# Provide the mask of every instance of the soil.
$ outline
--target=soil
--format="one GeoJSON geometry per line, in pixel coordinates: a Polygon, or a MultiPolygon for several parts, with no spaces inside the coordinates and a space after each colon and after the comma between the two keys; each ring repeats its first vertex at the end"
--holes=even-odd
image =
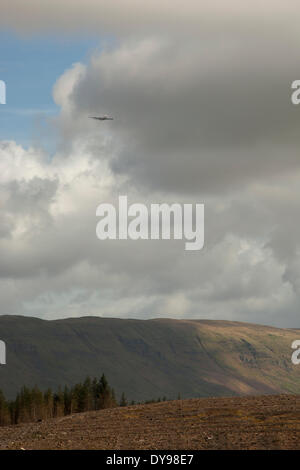
{"type": "Polygon", "coordinates": [[[139,450],[146,449],[153,450],[162,449],[166,450],[237,449],[300,449],[300,396],[286,395],[273,396],[187,399],[143,405],[137,405],[84,413],[38,422],[0,428],[0,449],[78,449],[139,450]]]}

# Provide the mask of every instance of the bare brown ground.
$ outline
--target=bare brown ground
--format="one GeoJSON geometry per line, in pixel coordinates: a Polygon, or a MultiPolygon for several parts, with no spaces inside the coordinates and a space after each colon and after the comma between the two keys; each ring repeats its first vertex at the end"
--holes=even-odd
{"type": "Polygon", "coordinates": [[[0,449],[107,449],[112,450],[147,449],[151,450],[162,449],[168,450],[175,449],[199,450],[206,449],[300,449],[300,396],[282,395],[276,396],[189,399],[145,405],[139,405],[78,414],[37,423],[32,423],[0,428],[0,449]]]}

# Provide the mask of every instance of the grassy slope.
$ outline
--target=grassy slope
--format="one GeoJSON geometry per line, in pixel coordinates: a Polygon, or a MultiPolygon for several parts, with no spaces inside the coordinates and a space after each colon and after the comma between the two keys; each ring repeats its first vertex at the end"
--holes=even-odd
{"type": "Polygon", "coordinates": [[[129,398],[141,400],[164,395],[171,398],[181,393],[181,397],[218,396],[241,394],[292,392],[297,393],[300,389],[300,366],[293,366],[291,362],[291,342],[300,337],[300,331],[280,329],[234,322],[215,321],[155,320],[125,320],[89,317],[55,321],[47,321],[31,318],[7,316],[0,316],[0,339],[7,342],[7,365],[0,368],[0,387],[11,397],[22,384],[32,385],[37,384],[44,389],[49,386],[55,388],[60,384],[72,384],[81,380],[88,374],[94,376],[105,372],[110,382],[120,394],[123,390],[129,398]]]}

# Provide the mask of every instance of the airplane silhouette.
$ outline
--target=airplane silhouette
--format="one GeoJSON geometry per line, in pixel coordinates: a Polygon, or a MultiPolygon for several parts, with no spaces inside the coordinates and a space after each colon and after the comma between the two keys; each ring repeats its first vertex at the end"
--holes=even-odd
{"type": "Polygon", "coordinates": [[[113,120],[113,118],[106,116],[99,117],[93,116],[89,116],[90,119],[93,119],[102,121],[109,120],[113,120]]]}

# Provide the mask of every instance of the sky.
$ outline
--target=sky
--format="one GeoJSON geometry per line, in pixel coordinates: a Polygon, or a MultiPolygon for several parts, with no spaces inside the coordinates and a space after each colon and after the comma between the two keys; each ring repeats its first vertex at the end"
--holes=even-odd
{"type": "Polygon", "coordinates": [[[36,316],[47,319],[89,315],[143,319],[160,317],[224,319],[299,328],[300,288],[299,227],[300,179],[300,108],[291,104],[291,83],[300,78],[299,15],[297,2],[256,1],[246,4],[233,0],[226,2],[154,0],[148,3],[131,0],[115,0],[113,4],[103,0],[71,1],[12,0],[0,9],[0,78],[7,84],[7,105],[0,105],[0,285],[1,313],[36,316]],[[96,208],[102,202],[116,203],[118,196],[127,194],[129,202],[153,203],[162,202],[205,203],[205,246],[200,252],[186,252],[181,240],[99,241],[96,236],[96,208]],[[87,118],[93,115],[110,114],[115,119],[102,125],[87,118]]]}
{"type": "Polygon", "coordinates": [[[52,34],[37,34],[33,36],[23,36],[12,30],[3,28],[0,32],[0,70],[1,78],[7,85],[7,106],[1,108],[0,120],[0,140],[14,140],[27,147],[31,144],[42,145],[50,151],[55,149],[51,139],[56,139],[53,131],[49,137],[49,130],[46,125],[48,120],[60,110],[53,101],[52,88],[57,78],[69,67],[77,61],[86,61],[93,50],[101,46],[101,41],[98,37],[85,35],[81,38],[77,35],[64,36],[52,34]],[[46,132],[42,131],[46,126],[46,132]]]}

